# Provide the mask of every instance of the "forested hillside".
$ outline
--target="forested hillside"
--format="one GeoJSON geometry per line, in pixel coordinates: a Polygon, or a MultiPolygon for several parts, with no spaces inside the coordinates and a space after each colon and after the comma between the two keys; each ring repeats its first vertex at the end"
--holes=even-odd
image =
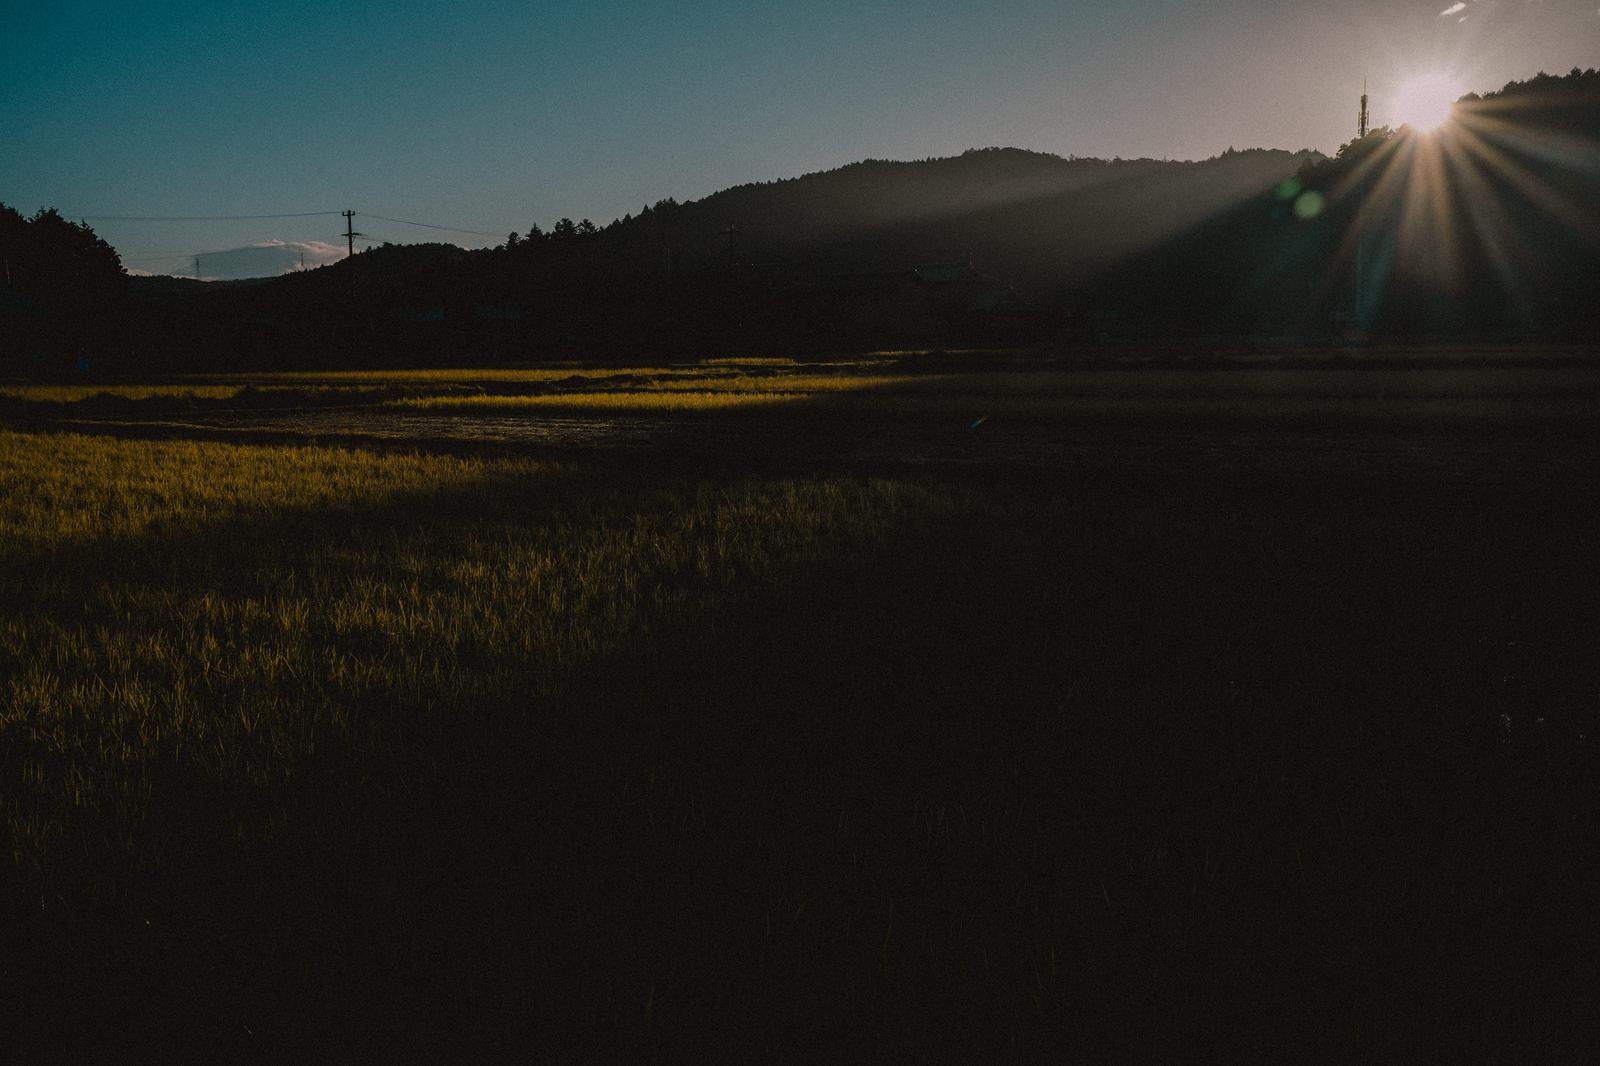
{"type": "Polygon", "coordinates": [[[998,147],[914,162],[866,161],[793,179],[734,187],[690,204],[664,200],[603,226],[568,219],[508,236],[497,248],[470,251],[446,244],[381,246],[329,267],[239,284],[124,277],[113,251],[87,229],[44,210],[29,220],[4,210],[6,349],[12,360],[70,359],[155,368],[437,364],[551,358],[821,351],[1056,342],[1113,337],[1591,335],[1600,325],[1593,289],[1600,253],[1600,73],[1576,70],[1564,77],[1541,76],[1458,102],[1455,119],[1433,134],[1380,128],[1328,158],[1314,152],[1232,151],[1204,162],[1078,159],[998,147]]]}
{"type": "Polygon", "coordinates": [[[346,263],[257,284],[196,285],[134,278],[142,302],[140,335],[168,337],[160,357],[188,364],[224,351],[243,365],[321,362],[330,343],[344,359],[409,362],[506,357],[769,350],[793,351],[1026,341],[1059,331],[1074,293],[1107,269],[1288,177],[1317,156],[1277,151],[1234,152],[1200,163],[1068,159],[1014,149],[987,149],[952,158],[905,163],[870,161],[790,180],[733,188],[693,203],[660,202],[603,227],[563,219],[546,232],[535,226],[494,249],[470,252],[442,244],[377,247],[346,263]]]}

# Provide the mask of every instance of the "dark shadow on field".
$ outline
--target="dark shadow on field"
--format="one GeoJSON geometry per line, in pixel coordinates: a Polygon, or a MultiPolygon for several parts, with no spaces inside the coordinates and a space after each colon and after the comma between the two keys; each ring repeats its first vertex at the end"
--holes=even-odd
{"type": "MultiPolygon", "coordinates": [[[[937,523],[907,519],[822,566],[789,573],[584,670],[550,715],[525,715],[517,700],[399,723],[403,749],[392,761],[332,750],[306,777],[284,841],[270,847],[230,848],[226,786],[171,772],[157,830],[191,842],[180,864],[145,874],[122,900],[60,899],[12,927],[22,1059],[161,1046],[172,1056],[248,1061],[545,1058],[552,1061],[1080,1058],[1161,1060],[1213,1049],[1240,1057],[1511,1058],[1581,1051],[1592,1034],[1591,883],[1600,866],[1595,563],[1589,496],[1464,485],[1103,475],[1006,480],[984,470],[923,476],[960,503],[937,523]]],[[[340,514],[351,524],[435,523],[516,503],[470,487],[340,514]]],[[[622,516],[674,478],[734,479],[746,470],[734,459],[716,471],[667,463],[606,467],[606,506],[622,516]]],[[[279,529],[255,521],[198,536],[196,554],[338,534],[310,513],[279,529]]],[[[106,557],[137,558],[137,545],[98,545],[106,557]]]]}
{"type": "Polygon", "coordinates": [[[1033,485],[954,528],[908,532],[890,557],[816,578],[808,603],[763,605],[734,620],[718,666],[650,664],[603,679],[591,699],[610,713],[639,715],[631,775],[603,801],[638,812],[586,844],[569,906],[582,935],[573,1008],[614,1002],[619,1022],[665,1051],[827,1059],[1048,1057],[1063,1050],[1112,1059],[1161,1059],[1205,1048],[1263,1057],[1290,1046],[1301,1056],[1486,1057],[1584,1040],[1587,917],[1582,887],[1595,867],[1592,669],[1584,652],[1597,610],[1593,595],[1555,573],[1580,562],[1562,509],[1501,512],[1477,500],[1261,487],[1079,484],[1033,485]],[[771,633],[772,610],[807,623],[771,633]]]}

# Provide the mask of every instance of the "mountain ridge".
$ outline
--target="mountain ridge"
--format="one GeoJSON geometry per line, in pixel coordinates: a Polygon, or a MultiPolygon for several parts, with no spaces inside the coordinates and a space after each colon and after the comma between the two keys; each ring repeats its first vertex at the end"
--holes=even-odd
{"type": "MultiPolygon", "coordinates": [[[[86,315],[21,328],[24,348],[119,347],[130,360],[169,366],[477,363],[514,359],[831,351],[1016,344],[1108,336],[1589,335],[1600,323],[1589,284],[1600,258],[1600,72],[1576,71],[1563,77],[1540,76],[1458,102],[1458,121],[1432,137],[1384,128],[1344,145],[1333,158],[1309,150],[1235,149],[1202,161],[1080,158],[1017,148],[989,148],[918,160],[867,159],[794,177],[734,185],[687,204],[665,199],[602,226],[566,219],[477,251],[442,243],[382,246],[327,266],[252,283],[179,285],[132,278],[123,322],[103,302],[86,315]]],[[[50,224],[76,241],[95,241],[57,218],[50,224]]]]}

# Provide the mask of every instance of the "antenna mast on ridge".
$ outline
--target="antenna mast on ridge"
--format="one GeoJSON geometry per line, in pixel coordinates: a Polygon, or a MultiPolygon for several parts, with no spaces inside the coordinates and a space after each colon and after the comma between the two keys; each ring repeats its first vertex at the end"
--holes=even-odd
{"type": "MultiPolygon", "coordinates": [[[[1355,250],[1355,273],[1351,320],[1359,331],[1364,318],[1367,300],[1365,270],[1366,214],[1367,178],[1362,176],[1356,217],[1355,250]]],[[[1364,140],[1370,131],[1367,82],[1364,77],[1358,122],[1358,140],[1364,140]]]]}

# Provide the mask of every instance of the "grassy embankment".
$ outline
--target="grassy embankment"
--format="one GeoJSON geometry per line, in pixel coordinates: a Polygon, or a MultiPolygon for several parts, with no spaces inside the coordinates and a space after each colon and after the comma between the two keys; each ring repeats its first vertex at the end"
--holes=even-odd
{"type": "Polygon", "coordinates": [[[1054,1045],[1117,1058],[1222,1044],[1243,1055],[1316,1042],[1337,1058],[1568,1048],[1584,1018],[1591,878],[1600,865],[1594,662],[1596,559],[1588,497],[1457,486],[976,478],[751,475],[640,464],[594,465],[0,434],[0,529],[6,612],[0,626],[0,786],[12,868],[5,956],[27,960],[6,1000],[22,1057],[163,1047],[214,1058],[449,1056],[574,1048],[578,1058],[958,1055],[1040,1054],[1054,1045]]]}

